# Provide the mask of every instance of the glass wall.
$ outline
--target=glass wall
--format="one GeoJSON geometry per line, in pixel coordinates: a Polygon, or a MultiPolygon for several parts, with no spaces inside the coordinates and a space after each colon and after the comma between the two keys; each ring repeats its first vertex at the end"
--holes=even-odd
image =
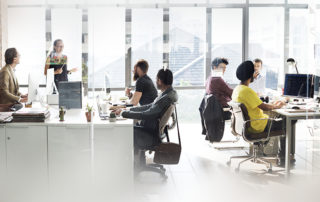
{"type": "Polygon", "coordinates": [[[170,34],[169,39],[170,43],[169,64],[169,68],[173,71],[174,75],[174,86],[204,86],[205,68],[204,63],[205,59],[206,25],[206,8],[170,8],[170,13],[169,30],[170,34]]]}
{"type": "Polygon", "coordinates": [[[28,78],[29,72],[34,77],[39,78],[40,85],[41,84],[45,83],[44,70],[45,63],[46,59],[45,51],[46,47],[45,30],[45,8],[27,7],[29,8],[8,8],[8,47],[15,47],[18,51],[21,56],[20,59],[20,63],[16,69],[16,75],[19,81],[19,85],[24,85],[28,84],[28,78]]]}
{"type": "Polygon", "coordinates": [[[213,9],[212,14],[212,61],[216,57],[224,57],[229,60],[229,64],[227,67],[224,78],[226,82],[234,84],[238,83],[238,79],[236,77],[235,73],[237,66],[241,63],[242,59],[242,13],[242,9],[231,9],[213,9]]]}
{"type": "Polygon", "coordinates": [[[260,58],[263,62],[263,69],[262,74],[266,75],[266,88],[277,89],[278,79],[281,79],[283,77],[284,65],[283,59],[284,49],[284,9],[276,7],[274,8],[269,7],[267,8],[250,8],[249,13],[249,59],[260,58]]]}
{"type": "Polygon", "coordinates": [[[132,9],[132,39],[131,43],[132,51],[132,70],[135,63],[140,59],[144,59],[148,61],[149,65],[149,70],[148,74],[152,80],[156,80],[155,79],[158,69],[162,68],[163,64],[162,54],[163,52],[163,9],[132,9]]]}

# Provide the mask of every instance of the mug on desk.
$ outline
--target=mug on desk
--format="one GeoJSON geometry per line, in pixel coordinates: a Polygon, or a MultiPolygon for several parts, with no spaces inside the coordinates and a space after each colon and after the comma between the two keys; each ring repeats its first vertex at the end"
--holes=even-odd
{"type": "Polygon", "coordinates": [[[109,104],[107,103],[102,103],[100,104],[101,112],[105,114],[108,112],[109,104]]]}

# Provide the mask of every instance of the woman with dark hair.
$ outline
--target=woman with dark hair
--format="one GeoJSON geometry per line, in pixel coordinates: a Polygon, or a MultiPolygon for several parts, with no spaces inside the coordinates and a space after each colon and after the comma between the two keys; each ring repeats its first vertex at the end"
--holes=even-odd
{"type": "Polygon", "coordinates": [[[10,48],[6,50],[5,55],[5,61],[6,65],[0,70],[0,104],[3,104],[12,105],[19,102],[27,102],[28,96],[26,95],[22,95],[19,91],[19,86],[18,81],[15,75],[15,70],[16,66],[20,63],[20,55],[16,49],[14,48],[10,48]]]}
{"type": "Polygon", "coordinates": [[[53,50],[49,55],[47,58],[45,67],[44,74],[47,75],[47,70],[51,68],[54,68],[54,79],[56,87],[59,88],[59,85],[58,85],[60,81],[68,81],[68,74],[72,74],[70,73],[75,72],[79,69],[75,68],[71,69],[72,70],[67,70],[67,56],[62,54],[64,47],[63,41],[60,39],[58,39],[54,41],[53,46],[53,50]]]}

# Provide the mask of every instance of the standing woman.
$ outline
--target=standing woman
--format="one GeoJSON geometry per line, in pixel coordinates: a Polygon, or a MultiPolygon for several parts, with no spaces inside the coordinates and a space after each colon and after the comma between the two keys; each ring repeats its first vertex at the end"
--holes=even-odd
{"type": "Polygon", "coordinates": [[[75,68],[71,69],[72,70],[67,70],[67,60],[68,60],[67,56],[62,54],[64,47],[63,41],[60,39],[54,40],[53,47],[54,45],[53,50],[47,58],[45,67],[44,74],[47,75],[47,70],[51,68],[54,68],[54,81],[57,88],[58,90],[59,88],[59,82],[64,81],[68,81],[68,74],[72,74],[70,73],[75,72],[79,69],[75,68]]]}

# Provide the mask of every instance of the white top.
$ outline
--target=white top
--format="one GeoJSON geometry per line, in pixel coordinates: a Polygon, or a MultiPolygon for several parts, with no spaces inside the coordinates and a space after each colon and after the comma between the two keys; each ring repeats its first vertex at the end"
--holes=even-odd
{"type": "Polygon", "coordinates": [[[260,95],[265,95],[266,93],[265,89],[266,81],[265,77],[260,74],[260,76],[259,74],[255,80],[251,83],[249,87],[253,89],[254,91],[260,95]]]}

